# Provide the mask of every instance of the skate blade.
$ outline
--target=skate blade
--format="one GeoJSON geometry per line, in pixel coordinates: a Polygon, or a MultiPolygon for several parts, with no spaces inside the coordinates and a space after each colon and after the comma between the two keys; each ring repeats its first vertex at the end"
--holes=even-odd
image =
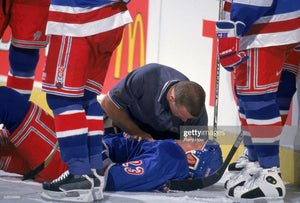
{"type": "Polygon", "coordinates": [[[102,200],[104,198],[103,191],[103,187],[94,187],[93,192],[93,196],[94,200],[102,200]]]}
{"type": "Polygon", "coordinates": [[[92,192],[92,190],[78,190],[59,192],[49,191],[45,191],[45,189],[41,195],[42,198],[49,200],[63,201],[63,202],[67,201],[78,202],[93,202],[94,200],[92,192]]]}

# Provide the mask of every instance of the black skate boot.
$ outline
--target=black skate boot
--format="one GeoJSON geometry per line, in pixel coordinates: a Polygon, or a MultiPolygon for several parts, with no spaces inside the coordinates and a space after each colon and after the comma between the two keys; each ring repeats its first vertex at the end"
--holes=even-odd
{"type": "Polygon", "coordinates": [[[94,186],[94,182],[92,178],[91,178],[87,175],[74,175],[69,173],[69,171],[65,171],[61,176],[56,179],[52,181],[45,181],[43,184],[43,190],[42,197],[49,200],[69,201],[78,202],[91,202],[94,200],[92,191],[93,191],[94,186]]]}

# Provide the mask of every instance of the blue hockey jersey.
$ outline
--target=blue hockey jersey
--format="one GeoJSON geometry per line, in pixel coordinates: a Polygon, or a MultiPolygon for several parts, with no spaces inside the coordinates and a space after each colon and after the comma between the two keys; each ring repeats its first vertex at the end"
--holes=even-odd
{"type": "Polygon", "coordinates": [[[149,141],[143,140],[139,142],[130,136],[126,138],[121,133],[117,135],[105,135],[104,140],[109,149],[109,156],[114,163],[106,171],[106,176],[107,180],[106,185],[106,190],[113,191],[151,191],[160,190],[165,184],[167,180],[183,179],[187,179],[189,170],[186,155],[180,146],[173,140],[169,139],[170,140],[149,141]]]}
{"type": "Polygon", "coordinates": [[[235,21],[241,21],[245,23],[246,27],[240,42],[240,50],[252,48],[266,47],[273,46],[289,44],[300,42],[300,1],[296,0],[231,0],[231,7],[230,20],[235,21]]]}

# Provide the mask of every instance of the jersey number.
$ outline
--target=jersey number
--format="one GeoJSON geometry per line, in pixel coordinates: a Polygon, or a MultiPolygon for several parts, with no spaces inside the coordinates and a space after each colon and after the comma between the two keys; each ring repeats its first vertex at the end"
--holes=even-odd
{"type": "Polygon", "coordinates": [[[129,174],[134,175],[139,175],[143,174],[144,170],[142,167],[139,166],[142,164],[142,161],[140,160],[136,161],[132,161],[122,164],[124,166],[124,170],[129,174]]]}

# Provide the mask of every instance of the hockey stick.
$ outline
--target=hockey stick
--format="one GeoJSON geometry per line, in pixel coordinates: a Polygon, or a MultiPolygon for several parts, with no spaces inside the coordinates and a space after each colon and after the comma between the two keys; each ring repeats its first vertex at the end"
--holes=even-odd
{"type": "Polygon", "coordinates": [[[215,96],[214,107],[214,111],[213,128],[213,139],[216,140],[217,136],[217,126],[218,114],[218,110],[219,94],[219,85],[220,69],[220,64],[218,59],[217,58],[216,72],[216,76],[215,81],[216,79],[215,86],[215,96]]]}
{"type": "Polygon", "coordinates": [[[223,175],[225,171],[241,142],[243,137],[243,133],[241,131],[240,133],[236,139],[224,162],[219,169],[209,176],[197,179],[187,180],[168,180],[166,184],[169,189],[174,190],[188,191],[200,189],[210,186],[214,184],[220,180],[223,175]]]}
{"type": "MultiPolygon", "coordinates": [[[[218,57],[217,58],[216,65],[216,69],[215,86],[215,92],[214,109],[213,127],[213,139],[216,140],[217,136],[217,130],[218,112],[219,95],[219,91],[220,75],[220,63],[218,57]]],[[[223,9],[223,0],[219,0],[219,7],[218,20],[221,20],[223,9]]]]}
{"type": "Polygon", "coordinates": [[[23,176],[23,180],[26,180],[32,178],[39,173],[50,163],[54,156],[58,148],[58,143],[57,141],[54,147],[46,158],[40,165],[23,176]]]}

